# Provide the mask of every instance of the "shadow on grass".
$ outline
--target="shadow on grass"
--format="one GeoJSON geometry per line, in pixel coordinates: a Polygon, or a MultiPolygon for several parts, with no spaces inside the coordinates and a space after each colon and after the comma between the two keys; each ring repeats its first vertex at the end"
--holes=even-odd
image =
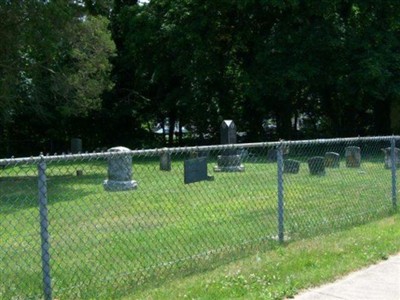
{"type": "MultiPolygon", "coordinates": [[[[1,192],[0,197],[0,214],[5,215],[17,212],[17,211],[31,208],[38,207],[39,195],[38,186],[39,184],[37,176],[9,176],[9,177],[0,177],[0,188],[1,192]]],[[[59,202],[72,201],[76,201],[98,191],[93,187],[98,185],[98,189],[102,189],[102,183],[105,178],[103,174],[90,174],[85,176],[62,175],[48,176],[47,181],[48,203],[51,205],[59,202]]]]}

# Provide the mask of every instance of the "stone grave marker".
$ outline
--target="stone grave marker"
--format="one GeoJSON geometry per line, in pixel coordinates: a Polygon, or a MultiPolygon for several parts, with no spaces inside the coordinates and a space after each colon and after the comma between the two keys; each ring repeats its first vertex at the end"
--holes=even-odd
{"type": "Polygon", "coordinates": [[[277,160],[277,149],[268,149],[267,156],[267,161],[270,162],[276,162],[277,160]]]}
{"type": "Polygon", "coordinates": [[[285,173],[289,173],[296,174],[299,172],[300,166],[300,162],[296,160],[290,159],[286,159],[284,160],[283,161],[283,172],[285,173]]]}
{"type": "Polygon", "coordinates": [[[207,158],[205,157],[198,157],[200,158],[196,158],[185,160],[184,163],[184,183],[186,184],[207,180],[214,180],[213,176],[209,176],[207,172],[207,158]]]}
{"type": "MultiPolygon", "coordinates": [[[[267,154],[267,161],[270,162],[277,162],[277,153],[278,149],[274,148],[270,149],[268,149],[267,154]]],[[[288,154],[289,154],[289,146],[284,146],[282,150],[283,157],[284,156],[288,154]]]]}
{"type": "MultiPolygon", "coordinates": [[[[392,165],[391,152],[391,147],[387,147],[387,148],[380,149],[384,152],[385,157],[384,158],[385,163],[384,167],[387,169],[391,169],[392,165]]],[[[399,153],[400,149],[399,148],[395,148],[395,162],[396,168],[399,168],[400,166],[400,162],[399,153]]]]}
{"type": "MultiPolygon", "coordinates": [[[[219,172],[239,172],[244,171],[244,167],[241,162],[242,162],[241,156],[238,154],[236,149],[224,149],[222,154],[217,157],[217,162],[218,166],[214,167],[214,171],[219,172]]],[[[236,137],[236,126],[232,120],[224,120],[221,125],[220,132],[221,136],[220,138],[221,144],[235,144],[237,140],[236,137]]]]}
{"type": "Polygon", "coordinates": [[[325,162],[324,157],[319,156],[315,156],[308,159],[308,164],[309,170],[311,175],[325,175],[325,162]]]}
{"type": "Polygon", "coordinates": [[[339,168],[340,166],[340,154],[335,152],[326,152],[325,155],[325,167],[328,168],[339,168]]]}
{"type": "Polygon", "coordinates": [[[237,138],[236,127],[235,123],[231,120],[224,120],[221,125],[220,128],[220,143],[223,144],[236,144],[237,142],[237,138]]]}
{"type": "Polygon", "coordinates": [[[106,191],[122,191],[136,189],[137,187],[137,182],[132,179],[132,158],[130,154],[124,154],[124,152],[129,152],[130,149],[123,147],[113,147],[107,151],[116,154],[108,158],[108,179],[104,181],[103,185],[106,191]]]}
{"type": "Polygon", "coordinates": [[[170,153],[165,150],[160,156],[160,170],[163,171],[171,171],[171,157],[170,153]]]}
{"type": "Polygon", "coordinates": [[[360,147],[354,146],[349,146],[345,148],[346,167],[355,168],[359,168],[361,164],[361,151],[360,147]]]}

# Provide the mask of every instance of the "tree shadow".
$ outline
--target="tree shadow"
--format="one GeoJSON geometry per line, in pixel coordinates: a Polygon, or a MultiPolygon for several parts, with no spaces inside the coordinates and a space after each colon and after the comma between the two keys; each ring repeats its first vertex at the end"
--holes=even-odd
{"type": "MultiPolygon", "coordinates": [[[[39,184],[37,176],[9,176],[7,177],[0,177],[0,215],[7,215],[17,212],[21,210],[39,207],[39,184]]],[[[92,194],[99,193],[95,186],[98,185],[102,190],[102,183],[105,178],[104,174],[90,174],[81,176],[67,175],[55,175],[47,177],[47,193],[48,205],[52,205],[60,202],[73,201],[77,201],[92,194]]]]}

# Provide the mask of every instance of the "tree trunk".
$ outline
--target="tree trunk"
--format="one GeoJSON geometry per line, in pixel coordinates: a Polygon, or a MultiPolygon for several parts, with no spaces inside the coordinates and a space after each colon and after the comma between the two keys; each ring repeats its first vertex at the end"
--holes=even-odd
{"type": "Polygon", "coordinates": [[[174,115],[170,115],[169,120],[169,128],[168,139],[168,143],[169,147],[171,147],[173,146],[174,138],[174,131],[175,127],[176,119],[174,115]]]}

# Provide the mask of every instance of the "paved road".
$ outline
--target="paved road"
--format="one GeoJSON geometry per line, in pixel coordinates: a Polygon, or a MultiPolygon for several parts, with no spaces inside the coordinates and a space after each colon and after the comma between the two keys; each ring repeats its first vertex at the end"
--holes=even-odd
{"type": "Polygon", "coordinates": [[[317,288],[304,291],[294,298],[296,300],[400,300],[400,253],[399,255],[391,257],[387,260],[359,271],[353,273],[335,282],[317,288]]]}

